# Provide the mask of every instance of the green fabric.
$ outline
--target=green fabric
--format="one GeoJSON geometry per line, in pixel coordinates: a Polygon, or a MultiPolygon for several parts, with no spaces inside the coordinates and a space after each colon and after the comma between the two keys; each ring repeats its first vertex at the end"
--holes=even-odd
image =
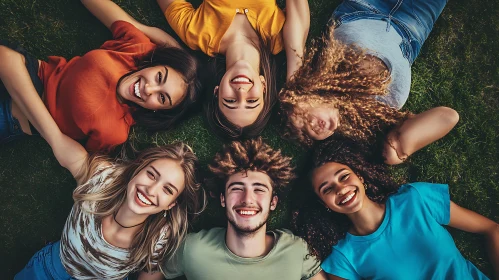
{"type": "Polygon", "coordinates": [[[203,230],[197,233],[189,234],[185,242],[173,258],[162,263],[162,270],[168,280],[185,274],[188,280],[207,279],[231,279],[244,280],[284,279],[288,280],[299,279],[309,279],[321,271],[320,262],[314,257],[310,256],[306,243],[300,238],[294,235],[288,230],[279,230],[269,231],[268,234],[274,234],[275,238],[274,248],[265,256],[254,258],[242,258],[232,253],[227,247],[225,241],[226,228],[215,228],[208,230],[203,230]]]}

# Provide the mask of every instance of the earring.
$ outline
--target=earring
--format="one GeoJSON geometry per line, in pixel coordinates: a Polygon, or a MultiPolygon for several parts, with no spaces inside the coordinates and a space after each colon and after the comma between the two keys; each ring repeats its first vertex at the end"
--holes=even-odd
{"type": "Polygon", "coordinates": [[[326,205],[326,211],[330,213],[333,211],[328,207],[326,205]]]}
{"type": "Polygon", "coordinates": [[[156,113],[156,110],[154,110],[153,113],[156,113]]]}
{"type": "Polygon", "coordinates": [[[163,215],[165,219],[167,215],[167,212],[168,211],[164,210],[164,214],[163,215]]]}
{"type": "Polygon", "coordinates": [[[367,183],[364,182],[363,184],[366,191],[368,188],[367,183]]]}

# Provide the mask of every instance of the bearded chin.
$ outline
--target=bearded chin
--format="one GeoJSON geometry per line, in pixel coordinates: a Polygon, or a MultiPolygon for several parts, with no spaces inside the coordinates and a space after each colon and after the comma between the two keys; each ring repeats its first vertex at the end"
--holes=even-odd
{"type": "Polygon", "coordinates": [[[258,232],[264,225],[266,225],[268,218],[268,213],[267,215],[261,223],[256,226],[250,227],[243,227],[237,224],[232,217],[228,217],[229,222],[232,226],[235,232],[238,236],[247,237],[252,236],[258,232]]]}

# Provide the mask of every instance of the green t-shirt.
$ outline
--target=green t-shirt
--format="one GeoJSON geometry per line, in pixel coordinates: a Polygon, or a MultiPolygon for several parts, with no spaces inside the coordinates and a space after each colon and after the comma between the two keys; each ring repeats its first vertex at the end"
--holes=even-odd
{"type": "Polygon", "coordinates": [[[169,279],[184,275],[190,280],[204,279],[211,280],[215,279],[219,280],[226,279],[248,280],[283,279],[289,280],[298,279],[309,279],[321,271],[320,262],[314,257],[310,255],[307,245],[304,241],[287,230],[277,230],[268,232],[275,235],[274,246],[266,256],[254,258],[243,258],[236,255],[227,248],[225,241],[226,228],[214,228],[209,230],[204,230],[187,236],[186,240],[171,259],[163,261],[161,268],[165,275],[169,279]]]}

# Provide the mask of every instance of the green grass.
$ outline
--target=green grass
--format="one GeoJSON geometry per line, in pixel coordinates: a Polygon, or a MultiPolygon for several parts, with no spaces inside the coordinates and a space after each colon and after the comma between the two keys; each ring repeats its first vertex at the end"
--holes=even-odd
{"type": "MultiPolygon", "coordinates": [[[[458,125],[448,136],[414,155],[407,166],[396,168],[395,173],[408,177],[410,181],[424,181],[450,183],[451,199],[460,204],[499,222],[498,134],[499,130],[499,71],[497,57],[499,50],[499,3],[495,1],[450,1],[435,26],[412,70],[413,74],[412,92],[405,108],[418,112],[440,105],[450,106],[460,113],[461,119],[458,125]]],[[[0,267],[1,279],[9,279],[26,264],[31,256],[48,242],[58,240],[72,204],[71,193],[76,184],[68,172],[58,165],[49,147],[41,138],[31,137],[0,147],[0,267]]],[[[101,45],[110,35],[106,28],[90,15],[78,1],[54,0],[50,1],[0,0],[0,38],[20,43],[34,55],[42,59],[49,55],[57,55],[69,58],[82,54],[101,45]]],[[[177,140],[185,141],[193,146],[204,167],[222,145],[206,129],[199,115],[182,124],[176,131],[148,136],[139,129],[134,130],[131,136],[141,147],[167,143],[177,140]]],[[[492,268],[485,254],[482,239],[474,235],[451,230],[460,251],[484,272],[491,276],[492,268]]],[[[125,0],[117,3],[140,21],[171,31],[154,1],[135,1],[125,0]]],[[[340,1],[310,0],[312,19],[310,38],[318,36],[322,31],[331,13],[340,1]]],[[[286,154],[294,157],[299,169],[304,170],[302,162],[305,152],[292,144],[280,139],[276,132],[275,120],[265,131],[264,138],[275,147],[283,149],[286,154]]],[[[223,217],[217,203],[211,203],[196,228],[223,225],[223,217]]],[[[287,227],[290,205],[281,199],[277,212],[271,220],[271,227],[287,227]]]]}

